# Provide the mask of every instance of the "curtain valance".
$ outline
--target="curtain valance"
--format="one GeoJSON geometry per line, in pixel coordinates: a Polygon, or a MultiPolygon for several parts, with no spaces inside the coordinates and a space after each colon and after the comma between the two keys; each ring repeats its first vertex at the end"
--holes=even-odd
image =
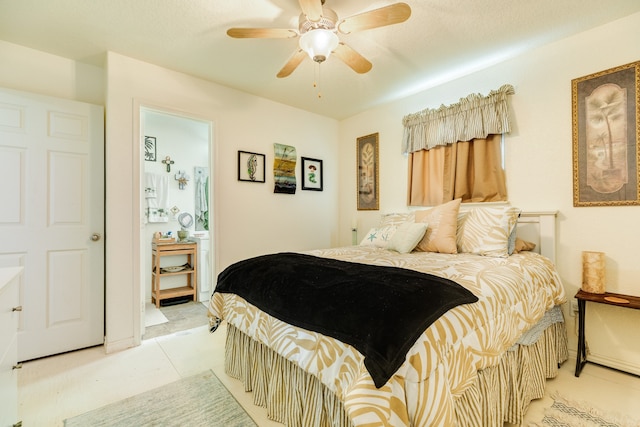
{"type": "Polygon", "coordinates": [[[454,143],[460,141],[468,141],[474,138],[485,138],[490,134],[502,134],[510,131],[509,116],[507,101],[507,96],[515,93],[513,86],[506,84],[496,90],[492,90],[486,97],[479,94],[473,94],[461,99],[459,103],[447,106],[443,105],[437,109],[426,109],[416,113],[408,115],[403,118],[404,131],[403,140],[403,152],[408,153],[454,143]]]}

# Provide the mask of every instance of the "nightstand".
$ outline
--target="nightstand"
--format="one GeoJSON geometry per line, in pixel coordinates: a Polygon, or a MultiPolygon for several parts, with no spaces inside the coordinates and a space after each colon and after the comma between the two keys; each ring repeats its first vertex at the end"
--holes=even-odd
{"type": "Polygon", "coordinates": [[[579,290],[575,297],[578,301],[578,318],[579,322],[578,343],[575,376],[578,378],[583,368],[586,363],[590,363],[627,373],[631,375],[638,376],[638,375],[607,366],[587,360],[586,348],[585,329],[586,303],[588,301],[596,303],[604,304],[633,309],[640,309],[640,297],[606,292],[607,293],[599,294],[590,293],[579,290]]]}

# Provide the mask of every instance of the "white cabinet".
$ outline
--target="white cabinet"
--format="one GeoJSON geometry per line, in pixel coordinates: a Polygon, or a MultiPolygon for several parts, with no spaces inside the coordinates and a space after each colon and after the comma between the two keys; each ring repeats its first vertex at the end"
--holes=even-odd
{"type": "Polygon", "coordinates": [[[211,255],[209,235],[209,231],[200,231],[193,234],[192,239],[198,243],[198,302],[209,302],[212,292],[212,276],[211,255]]]}
{"type": "Polygon", "coordinates": [[[18,420],[17,364],[17,334],[19,317],[21,310],[19,303],[18,279],[23,267],[12,267],[8,268],[0,268],[0,427],[21,425],[18,420]]]}

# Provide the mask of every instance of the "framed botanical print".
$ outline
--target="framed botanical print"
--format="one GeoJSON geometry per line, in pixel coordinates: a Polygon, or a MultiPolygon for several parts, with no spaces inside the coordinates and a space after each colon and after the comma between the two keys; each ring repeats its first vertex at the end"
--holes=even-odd
{"type": "Polygon", "coordinates": [[[318,159],[309,158],[305,157],[301,157],[302,190],[306,190],[323,191],[323,161],[318,159]]]}
{"type": "Polygon", "coordinates": [[[242,151],[238,151],[238,180],[251,182],[264,183],[265,181],[265,155],[257,153],[242,151]]]}
{"type": "Polygon", "coordinates": [[[145,161],[151,161],[156,162],[156,138],[151,136],[144,136],[144,155],[145,161]]]}
{"type": "Polygon", "coordinates": [[[379,210],[379,146],[378,133],[373,134],[357,138],[356,150],[357,172],[357,210],[379,210]]]}
{"type": "Polygon", "coordinates": [[[573,188],[574,206],[619,206],[640,204],[640,122],[638,117],[640,102],[640,61],[591,74],[572,80],[573,178],[573,188]]]}

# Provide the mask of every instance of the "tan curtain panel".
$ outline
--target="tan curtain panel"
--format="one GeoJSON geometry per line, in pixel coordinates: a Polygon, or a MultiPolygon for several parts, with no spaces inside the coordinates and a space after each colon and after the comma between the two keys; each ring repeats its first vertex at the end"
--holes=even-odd
{"type": "Polygon", "coordinates": [[[445,145],[438,148],[430,150],[422,150],[417,152],[409,153],[408,172],[408,206],[435,206],[444,202],[444,173],[445,145]]]}
{"type": "Polygon", "coordinates": [[[460,198],[465,202],[484,202],[507,201],[507,195],[504,170],[501,164],[501,135],[490,135],[486,138],[478,138],[465,142],[457,142],[429,150],[425,150],[409,153],[408,202],[408,206],[433,206],[460,198]]]}
{"type": "Polygon", "coordinates": [[[410,153],[422,150],[429,150],[435,147],[455,143],[459,141],[469,141],[475,138],[485,138],[489,135],[506,133],[510,131],[509,116],[507,97],[515,93],[513,86],[506,84],[497,90],[491,91],[486,97],[479,94],[472,94],[465,98],[460,99],[459,103],[441,107],[437,109],[427,109],[404,117],[403,152],[410,153]]]}

